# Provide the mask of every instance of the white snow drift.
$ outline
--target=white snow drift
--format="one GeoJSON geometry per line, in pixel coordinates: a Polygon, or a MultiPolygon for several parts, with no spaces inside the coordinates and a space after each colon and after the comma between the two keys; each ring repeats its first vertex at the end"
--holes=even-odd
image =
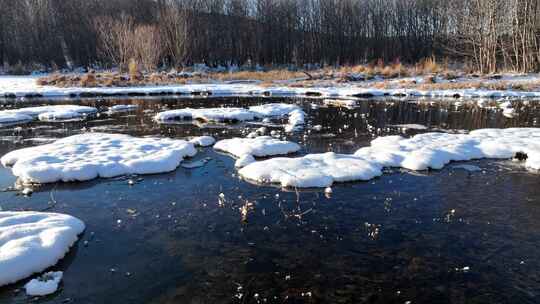
{"type": "Polygon", "coordinates": [[[28,107],[17,109],[0,111],[0,123],[24,123],[32,120],[37,117],[40,120],[61,120],[79,118],[83,117],[86,115],[96,113],[97,109],[93,107],[72,105],[51,105],[47,106],[28,107]]]}
{"type": "Polygon", "coordinates": [[[237,138],[227,139],[219,141],[215,144],[214,149],[229,153],[239,158],[246,155],[251,155],[255,157],[260,157],[280,155],[285,155],[299,151],[301,147],[297,144],[293,142],[279,140],[269,136],[261,136],[253,138],[237,138]]]}
{"type": "MultiPolygon", "coordinates": [[[[39,86],[36,82],[37,78],[29,76],[0,76],[0,98],[4,96],[21,97],[29,96],[58,97],[80,96],[84,94],[127,95],[132,93],[149,95],[154,94],[201,94],[217,96],[313,96],[326,98],[382,96],[416,96],[439,97],[452,97],[457,96],[473,98],[520,97],[540,97],[540,92],[536,91],[498,90],[472,89],[448,90],[393,89],[379,89],[372,87],[359,87],[349,84],[335,84],[330,87],[315,87],[301,88],[281,86],[277,84],[271,87],[266,87],[251,83],[245,84],[202,84],[168,85],[125,87],[104,87],[88,88],[78,87],[62,88],[50,86],[39,86]]],[[[533,81],[538,79],[537,75],[525,77],[533,81]]]]}
{"type": "Polygon", "coordinates": [[[172,122],[182,120],[199,120],[207,122],[236,122],[251,121],[266,118],[287,118],[288,122],[285,127],[287,131],[292,131],[300,128],[305,122],[305,114],[299,106],[295,105],[279,103],[272,103],[258,106],[253,106],[248,109],[242,108],[208,108],[194,109],[188,108],[165,111],[157,114],[154,119],[159,122],[172,122]]]}
{"type": "Polygon", "coordinates": [[[151,174],[167,172],[175,170],[184,158],[194,156],[197,152],[193,144],[183,140],[176,140],[164,138],[140,138],[117,134],[95,133],[86,133],[61,139],[49,144],[16,150],[4,155],[0,160],[4,166],[12,166],[13,174],[25,183],[50,183],[58,181],[82,181],[89,180],[99,177],[111,177],[129,174],[151,174]]]}
{"type": "Polygon", "coordinates": [[[127,105],[116,105],[109,107],[107,112],[110,114],[116,113],[120,113],[125,112],[134,111],[138,109],[138,105],[129,104],[127,105]]]}
{"type": "Polygon", "coordinates": [[[186,108],[184,109],[170,110],[156,114],[155,120],[159,122],[163,122],[179,120],[198,120],[215,122],[242,121],[254,120],[256,117],[256,113],[255,113],[243,108],[206,108],[196,109],[186,108]]]}
{"type": "Polygon", "coordinates": [[[193,138],[188,141],[198,146],[205,147],[207,147],[213,145],[216,141],[213,137],[209,136],[201,136],[193,138]]]}
{"type": "Polygon", "coordinates": [[[451,161],[464,161],[484,158],[507,159],[512,158],[516,152],[526,153],[528,158],[525,164],[528,168],[540,170],[540,128],[511,128],[509,129],[486,129],[476,130],[466,134],[430,133],[420,134],[408,139],[398,136],[381,137],[372,141],[370,147],[362,148],[357,151],[355,155],[380,164],[386,167],[400,167],[412,170],[441,169],[451,161]]]}
{"type": "Polygon", "coordinates": [[[68,215],[52,213],[28,212],[0,212],[0,286],[16,282],[55,265],[68,251],[78,238],[78,235],[84,231],[85,227],[84,223],[78,219],[68,215]]]}
{"type": "Polygon", "coordinates": [[[412,170],[441,169],[451,161],[464,161],[483,158],[510,159],[518,152],[525,153],[528,157],[525,163],[525,167],[536,170],[540,170],[540,128],[511,128],[509,129],[484,129],[473,131],[467,134],[427,133],[417,135],[408,139],[400,136],[392,136],[380,137],[372,141],[370,146],[359,149],[354,155],[340,155],[332,153],[307,155],[299,158],[278,158],[252,163],[240,170],[239,174],[246,179],[259,183],[278,183],[285,187],[328,187],[334,182],[360,180],[368,180],[382,174],[382,167],[399,167],[412,170]]]}
{"type": "Polygon", "coordinates": [[[359,180],[368,180],[381,175],[382,168],[379,164],[349,155],[336,154],[332,152],[321,154],[310,154],[303,157],[295,158],[275,158],[263,161],[253,163],[239,170],[239,174],[246,179],[258,183],[277,183],[284,187],[298,187],[302,188],[319,187],[327,187],[333,184],[333,182],[343,182],[359,180]]]}
{"type": "Polygon", "coordinates": [[[23,114],[10,112],[6,111],[0,111],[0,124],[13,124],[24,123],[34,120],[31,116],[23,114]]]}

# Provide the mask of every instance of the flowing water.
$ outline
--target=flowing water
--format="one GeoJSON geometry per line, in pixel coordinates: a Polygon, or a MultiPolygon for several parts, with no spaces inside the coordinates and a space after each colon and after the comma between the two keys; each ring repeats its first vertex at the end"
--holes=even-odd
{"type": "MultiPolygon", "coordinates": [[[[205,166],[193,169],[179,168],[171,173],[141,176],[130,186],[126,178],[98,179],[90,182],[53,184],[34,188],[33,195],[26,197],[15,191],[0,192],[0,209],[5,210],[30,210],[66,213],[82,219],[87,225],[86,231],[64,259],[51,269],[64,271],[63,283],[57,293],[34,301],[42,303],[540,303],[540,175],[525,170],[521,164],[510,161],[482,160],[465,163],[480,167],[480,171],[471,172],[449,165],[442,170],[425,172],[392,170],[373,181],[335,184],[331,196],[318,189],[295,191],[247,183],[237,178],[233,158],[209,148],[201,148],[194,160],[211,158],[205,166]]],[[[317,99],[253,98],[202,98],[198,99],[92,99],[2,103],[3,108],[48,104],[78,104],[98,107],[102,113],[83,121],[57,122],[37,122],[0,128],[0,154],[53,139],[90,131],[182,138],[199,135],[211,135],[219,139],[241,136],[261,125],[247,123],[227,125],[186,122],[160,125],[152,121],[152,115],[161,110],[188,107],[244,106],[273,102],[299,103],[308,114],[304,131],[286,137],[304,146],[298,154],[325,152],[352,153],[378,136],[397,134],[408,136],[427,131],[456,132],[489,127],[536,127],[540,116],[540,107],[534,102],[515,102],[515,114],[506,116],[496,108],[480,107],[474,102],[435,100],[360,100],[355,108],[326,107],[317,99]],[[138,104],[136,111],[106,115],[103,110],[116,104],[138,104]],[[314,125],[322,125],[320,132],[313,129],[314,125]],[[402,124],[418,124],[406,128],[402,124]]],[[[0,288],[0,303],[26,303],[30,301],[22,288],[25,281],[0,288]]],[[[8,168],[0,168],[0,188],[10,190],[16,180],[8,168]]]]}

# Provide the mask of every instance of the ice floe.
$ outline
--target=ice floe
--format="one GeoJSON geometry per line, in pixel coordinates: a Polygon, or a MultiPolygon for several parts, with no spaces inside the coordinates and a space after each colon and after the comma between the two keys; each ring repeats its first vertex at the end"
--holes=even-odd
{"type": "Polygon", "coordinates": [[[68,252],[70,247],[77,241],[78,235],[84,231],[85,227],[84,223],[78,219],[68,215],[53,213],[31,212],[0,212],[0,286],[13,283],[45,270],[49,267],[55,265],[68,252]]]}
{"type": "Polygon", "coordinates": [[[63,276],[63,272],[59,271],[55,272],[48,272],[44,274],[38,278],[33,279],[26,284],[25,285],[26,294],[30,296],[43,296],[51,294],[57,291],[63,276]]]}
{"type": "Polygon", "coordinates": [[[129,174],[151,174],[167,172],[175,170],[184,158],[193,156],[197,153],[194,144],[186,141],[163,138],[139,138],[126,135],[101,133],[85,133],[64,138],[49,144],[16,150],[4,155],[0,160],[4,166],[12,166],[12,172],[24,183],[50,183],[58,181],[83,181],[101,177],[105,178],[129,174]]]}
{"type": "Polygon", "coordinates": [[[247,155],[251,155],[255,157],[260,157],[280,155],[285,155],[299,151],[301,147],[297,144],[293,142],[279,140],[269,136],[261,136],[253,138],[237,138],[227,139],[219,141],[214,145],[214,149],[229,153],[239,158],[247,155]]]}
{"type": "Polygon", "coordinates": [[[259,183],[276,183],[286,187],[327,187],[337,182],[360,180],[368,180],[382,174],[382,167],[398,167],[413,170],[442,169],[445,165],[453,161],[463,161],[486,158],[501,159],[510,159],[519,153],[524,161],[527,168],[540,171],[540,128],[511,128],[509,129],[484,129],[472,131],[467,134],[428,133],[416,135],[410,138],[406,138],[399,136],[390,136],[380,137],[372,141],[370,146],[359,149],[354,155],[342,155],[329,152],[324,154],[311,154],[298,158],[278,158],[252,163],[239,170],[239,174],[247,180],[259,183]]]}

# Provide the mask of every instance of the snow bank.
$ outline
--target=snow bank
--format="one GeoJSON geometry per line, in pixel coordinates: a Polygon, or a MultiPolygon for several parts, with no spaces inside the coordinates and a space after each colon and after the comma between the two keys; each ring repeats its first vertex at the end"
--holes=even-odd
{"type": "Polygon", "coordinates": [[[282,141],[269,136],[261,136],[253,138],[237,138],[227,139],[219,141],[214,145],[214,149],[229,153],[239,158],[247,155],[251,155],[255,157],[260,157],[280,155],[285,155],[299,151],[301,147],[296,143],[288,141],[282,141]]]}
{"type": "Polygon", "coordinates": [[[28,212],[0,212],[0,286],[16,282],[55,265],[68,251],[78,238],[85,228],[84,223],[78,219],[68,215],[52,213],[28,212]]]}
{"type": "Polygon", "coordinates": [[[0,111],[0,124],[13,124],[24,123],[34,120],[31,116],[23,114],[4,111],[0,111]]]}
{"type": "Polygon", "coordinates": [[[360,158],[349,155],[345,155],[329,152],[322,154],[310,154],[303,157],[295,158],[275,158],[250,164],[239,170],[239,174],[247,180],[259,183],[277,183],[284,187],[298,187],[302,188],[319,187],[326,187],[330,186],[335,182],[342,182],[371,179],[382,174],[382,167],[374,162],[370,162],[360,158]]]}
{"type": "Polygon", "coordinates": [[[25,285],[26,294],[30,296],[43,296],[51,294],[57,291],[59,285],[61,281],[63,276],[63,272],[59,271],[55,272],[48,272],[43,275],[39,278],[33,279],[26,284],[25,285]]]}
{"type": "Polygon", "coordinates": [[[534,91],[521,91],[505,90],[499,91],[479,89],[447,90],[388,89],[360,88],[350,84],[337,84],[333,87],[322,87],[300,88],[281,86],[266,87],[251,83],[231,84],[194,84],[126,87],[106,87],[86,88],[80,87],[62,88],[50,86],[39,86],[36,82],[37,77],[28,77],[0,76],[0,97],[73,97],[96,96],[113,96],[134,94],[139,95],[198,95],[202,94],[216,96],[279,96],[283,97],[292,96],[311,96],[327,98],[348,97],[406,96],[445,97],[487,98],[508,97],[540,97],[540,92],[534,91]]]}
{"type": "Polygon", "coordinates": [[[4,155],[0,160],[4,166],[12,166],[13,174],[25,183],[52,183],[60,180],[65,182],[90,180],[99,177],[111,177],[129,174],[151,174],[167,172],[175,170],[184,158],[194,156],[197,152],[193,144],[183,140],[177,140],[162,138],[137,138],[126,135],[99,133],[86,133],[61,139],[49,144],[16,150],[4,155]]]}
{"type": "Polygon", "coordinates": [[[511,128],[509,129],[484,129],[473,131],[467,134],[427,133],[414,136],[410,138],[404,138],[400,136],[390,136],[380,137],[372,141],[370,146],[359,149],[354,155],[341,155],[332,153],[318,154],[311,154],[298,158],[278,158],[252,163],[239,170],[239,174],[247,180],[259,183],[278,183],[285,187],[327,187],[337,182],[360,180],[368,180],[382,174],[382,167],[397,167],[414,170],[441,169],[451,161],[463,161],[486,158],[509,159],[519,152],[526,153],[525,167],[540,171],[540,128],[511,128]]]}

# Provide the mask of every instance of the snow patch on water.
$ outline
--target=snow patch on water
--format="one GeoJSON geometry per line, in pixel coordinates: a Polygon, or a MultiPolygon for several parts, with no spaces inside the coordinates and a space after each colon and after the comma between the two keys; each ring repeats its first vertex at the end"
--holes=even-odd
{"type": "Polygon", "coordinates": [[[241,168],[246,166],[256,161],[254,157],[252,155],[248,154],[240,156],[236,161],[235,164],[236,169],[237,168],[241,168]]]}
{"type": "Polygon", "coordinates": [[[198,120],[208,122],[242,122],[247,121],[262,120],[266,118],[287,118],[288,122],[285,127],[288,132],[294,131],[300,129],[305,122],[305,114],[299,106],[295,105],[280,103],[272,103],[258,106],[253,106],[248,109],[242,108],[207,108],[193,109],[189,108],[172,110],[161,112],[155,115],[154,119],[155,121],[164,123],[185,120],[198,120]]]}
{"type": "Polygon", "coordinates": [[[62,97],[88,95],[117,95],[140,94],[144,95],[159,94],[211,95],[216,96],[313,96],[331,98],[348,97],[409,96],[444,97],[492,98],[507,97],[540,97],[540,92],[534,91],[500,90],[471,89],[449,90],[392,89],[360,88],[350,84],[335,84],[331,87],[322,87],[299,88],[275,85],[277,86],[267,87],[251,83],[229,84],[201,84],[167,85],[124,87],[104,87],[88,88],[78,87],[62,88],[50,86],[39,86],[36,82],[37,78],[29,76],[0,76],[0,96],[6,96],[23,97],[27,96],[62,97]]]}
{"type": "Polygon", "coordinates": [[[0,124],[14,124],[25,123],[33,120],[33,117],[24,114],[12,112],[4,111],[0,111],[0,124]]]}
{"type": "Polygon", "coordinates": [[[335,182],[343,182],[359,180],[369,180],[382,174],[382,168],[379,164],[349,155],[338,154],[331,152],[321,154],[310,154],[303,157],[295,158],[275,158],[268,160],[253,163],[239,170],[239,174],[246,179],[258,183],[275,183],[279,184],[283,187],[298,187],[302,188],[321,187],[329,187],[335,182]]]}
{"type": "Polygon", "coordinates": [[[213,137],[209,136],[201,136],[193,138],[192,139],[188,141],[198,146],[205,147],[213,145],[216,141],[213,137]]]}
{"type": "Polygon", "coordinates": [[[196,109],[187,108],[183,109],[171,110],[156,114],[154,119],[159,122],[168,122],[178,120],[199,120],[215,122],[232,122],[253,120],[257,117],[255,113],[243,108],[206,108],[196,109]]]}
{"type": "Polygon", "coordinates": [[[262,157],[280,155],[285,155],[299,151],[301,147],[297,144],[293,142],[279,140],[269,136],[260,136],[253,138],[237,138],[227,139],[219,141],[215,144],[214,149],[229,153],[237,157],[241,157],[247,155],[251,155],[255,157],[262,157]]]}
{"type": "Polygon", "coordinates": [[[193,156],[198,152],[192,143],[182,140],[176,140],[164,138],[139,138],[126,135],[101,133],[85,133],[64,138],[49,144],[16,150],[4,155],[0,160],[4,166],[12,166],[13,174],[19,178],[23,183],[50,183],[58,181],[83,181],[101,177],[105,178],[130,174],[151,174],[167,172],[175,170],[184,158],[193,156]]]}
{"type": "Polygon", "coordinates": [[[138,105],[134,105],[128,104],[130,105],[115,105],[108,108],[108,113],[112,114],[113,113],[119,113],[133,111],[137,109],[138,107],[138,105]]]}
{"type": "Polygon", "coordinates": [[[472,131],[468,134],[426,133],[407,138],[399,136],[390,136],[380,137],[372,141],[370,146],[359,149],[354,155],[342,155],[333,153],[317,154],[311,154],[298,158],[278,158],[252,163],[239,170],[239,174],[246,179],[259,183],[278,183],[285,187],[327,187],[336,182],[360,180],[368,180],[382,174],[382,167],[396,167],[413,170],[441,169],[447,164],[453,161],[464,161],[487,158],[502,159],[509,159],[520,152],[527,156],[525,160],[525,166],[530,169],[540,170],[540,128],[511,128],[509,129],[484,129],[472,131]]]}
{"type": "Polygon", "coordinates": [[[78,219],[68,215],[53,213],[27,212],[0,212],[0,286],[16,282],[55,265],[68,251],[78,238],[78,235],[84,231],[85,227],[84,223],[78,219]]]}
{"type": "Polygon", "coordinates": [[[96,113],[97,109],[93,107],[72,105],[52,105],[48,106],[43,106],[31,107],[9,110],[0,111],[0,123],[24,123],[32,120],[37,117],[40,120],[48,121],[53,120],[61,120],[79,118],[83,117],[85,115],[96,113]]]}

